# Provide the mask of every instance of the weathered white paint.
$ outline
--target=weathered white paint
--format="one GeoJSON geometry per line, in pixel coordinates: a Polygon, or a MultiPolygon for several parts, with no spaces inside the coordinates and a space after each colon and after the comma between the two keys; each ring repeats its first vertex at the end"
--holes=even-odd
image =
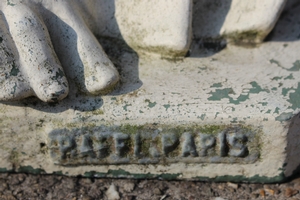
{"type": "MultiPolygon", "coordinates": [[[[22,166],[28,166],[44,169],[48,174],[59,170],[70,175],[77,175],[92,171],[106,173],[110,170],[122,169],[132,174],[160,174],[165,173],[180,174],[177,178],[213,177],[228,175],[249,178],[257,175],[263,177],[264,182],[283,173],[288,177],[300,162],[298,158],[299,152],[298,116],[293,119],[293,123],[288,119],[298,112],[300,106],[291,99],[298,94],[300,74],[299,70],[291,71],[292,64],[297,62],[299,42],[278,42],[264,44],[257,48],[251,49],[231,46],[212,57],[202,58],[186,58],[180,61],[174,62],[152,58],[140,58],[138,64],[135,56],[123,51],[119,61],[124,63],[124,84],[111,95],[103,97],[89,97],[76,95],[76,90],[71,90],[69,95],[65,100],[53,107],[35,100],[27,101],[27,107],[17,106],[23,104],[6,105],[1,103],[0,110],[2,138],[0,148],[1,168],[8,170],[22,166]],[[53,129],[100,126],[101,124],[110,125],[120,125],[124,124],[139,125],[152,123],[164,124],[176,126],[183,124],[190,126],[196,124],[200,126],[242,124],[260,130],[261,148],[261,158],[253,164],[186,164],[182,163],[163,165],[109,165],[65,167],[54,164],[47,149],[49,144],[48,135],[53,129]],[[137,70],[133,64],[138,65],[140,83],[132,79],[131,72],[125,69],[137,70]],[[122,95],[123,90],[129,91],[122,95]],[[238,59],[242,57],[250,59],[238,59]],[[275,64],[274,60],[281,65],[275,64]]],[[[233,176],[227,180],[234,180],[233,176]]]]}

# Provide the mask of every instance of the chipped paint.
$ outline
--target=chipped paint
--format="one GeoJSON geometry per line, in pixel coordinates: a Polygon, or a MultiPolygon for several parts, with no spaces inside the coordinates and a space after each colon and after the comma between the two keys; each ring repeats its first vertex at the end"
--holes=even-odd
{"type": "Polygon", "coordinates": [[[298,87],[294,90],[294,92],[289,94],[289,97],[288,102],[292,103],[291,104],[290,108],[292,108],[294,110],[298,108],[300,108],[300,83],[298,83],[298,87]]]}
{"type": "Polygon", "coordinates": [[[211,87],[210,85],[211,88],[216,87],[222,87],[223,86],[222,83],[214,83],[211,87]]]}
{"type": "Polygon", "coordinates": [[[213,95],[209,97],[208,100],[215,101],[219,101],[225,98],[228,98],[230,103],[237,105],[240,103],[245,101],[249,99],[249,95],[252,94],[257,94],[261,92],[269,92],[268,90],[264,89],[260,88],[262,87],[256,82],[254,81],[250,83],[252,87],[252,88],[249,89],[247,94],[240,94],[238,98],[236,99],[233,98],[229,95],[235,95],[235,93],[233,89],[232,88],[216,89],[215,92],[210,92],[209,94],[213,95]]]}
{"type": "Polygon", "coordinates": [[[148,103],[148,107],[150,108],[153,108],[156,104],[156,102],[152,102],[148,99],[147,99],[144,101],[148,103]]]}

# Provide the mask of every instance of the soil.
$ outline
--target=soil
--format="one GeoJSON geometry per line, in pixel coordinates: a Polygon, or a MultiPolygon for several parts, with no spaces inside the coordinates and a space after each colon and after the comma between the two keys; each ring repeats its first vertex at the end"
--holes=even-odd
{"type": "Polygon", "coordinates": [[[139,199],[168,200],[185,200],[204,199],[221,200],[226,199],[230,200],[239,199],[243,200],[250,199],[276,199],[280,200],[287,199],[300,199],[300,180],[299,175],[285,183],[277,184],[260,184],[238,183],[222,182],[224,183],[206,182],[184,181],[148,180],[118,179],[103,179],[76,177],[71,177],[55,175],[36,175],[20,173],[21,174],[3,173],[0,176],[0,200],[29,199],[68,199],[73,200],[112,199],[137,200],[139,199]]]}

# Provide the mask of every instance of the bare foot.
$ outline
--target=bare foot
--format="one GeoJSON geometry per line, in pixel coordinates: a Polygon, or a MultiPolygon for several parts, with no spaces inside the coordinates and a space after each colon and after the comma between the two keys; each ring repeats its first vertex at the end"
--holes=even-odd
{"type": "Polygon", "coordinates": [[[98,94],[105,93],[115,85],[119,79],[119,74],[92,33],[86,25],[77,9],[74,1],[42,1],[42,4],[37,1],[11,1],[1,0],[1,8],[2,14],[0,34],[3,39],[0,45],[0,54],[1,58],[0,69],[0,88],[2,95],[0,95],[0,100],[17,100],[34,95],[46,102],[51,102],[60,100],[67,96],[68,92],[68,83],[66,77],[75,81],[81,91],[92,94],[98,94]]]}

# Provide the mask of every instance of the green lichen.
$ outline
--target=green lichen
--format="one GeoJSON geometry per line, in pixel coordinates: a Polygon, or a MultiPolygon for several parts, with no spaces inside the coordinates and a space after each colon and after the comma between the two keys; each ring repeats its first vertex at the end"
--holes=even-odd
{"type": "Polygon", "coordinates": [[[119,168],[118,170],[108,170],[108,172],[106,173],[100,173],[95,171],[85,172],[83,176],[88,177],[98,177],[96,178],[104,177],[123,178],[145,179],[153,179],[155,178],[163,180],[174,180],[183,175],[181,174],[172,174],[168,173],[156,174],[151,174],[149,173],[145,174],[141,174],[131,173],[125,170],[119,168]]]}
{"type": "Polygon", "coordinates": [[[250,46],[256,47],[255,46],[257,45],[253,45],[260,42],[265,38],[266,34],[266,33],[258,31],[259,30],[249,30],[247,31],[239,31],[233,32],[229,34],[225,34],[225,37],[230,39],[234,44],[239,45],[245,46],[247,47],[251,45],[249,44],[254,44],[250,46]]]}
{"type": "Polygon", "coordinates": [[[92,111],[92,114],[95,115],[103,115],[104,113],[105,112],[101,109],[96,110],[92,111]]]}
{"type": "Polygon", "coordinates": [[[120,126],[120,128],[119,128],[122,133],[129,134],[135,134],[140,133],[138,132],[144,129],[144,126],[140,126],[134,125],[125,124],[125,125],[120,126]]]}

